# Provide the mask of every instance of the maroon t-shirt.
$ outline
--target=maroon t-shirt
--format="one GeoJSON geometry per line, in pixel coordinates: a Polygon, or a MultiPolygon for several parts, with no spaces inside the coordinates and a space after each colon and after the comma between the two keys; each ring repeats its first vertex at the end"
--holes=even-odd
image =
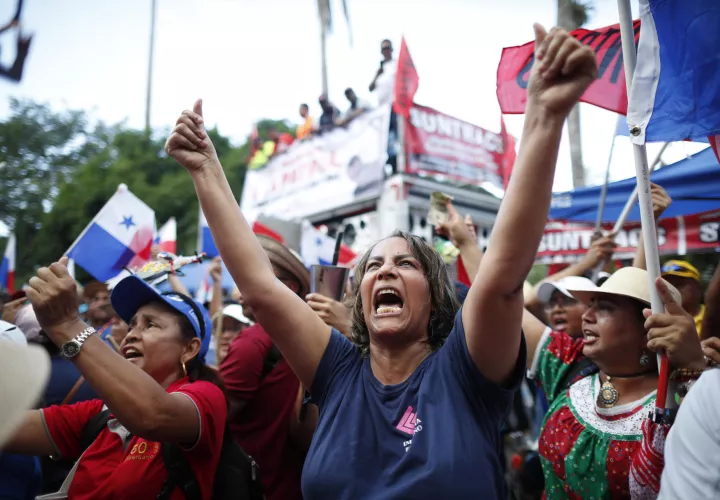
{"type": "Polygon", "coordinates": [[[291,418],[299,388],[299,381],[284,359],[280,360],[273,370],[260,382],[264,362],[273,343],[260,325],[256,324],[240,333],[231,343],[228,354],[220,367],[220,371],[230,396],[247,402],[236,419],[228,419],[229,427],[237,443],[258,462],[265,494],[268,500],[302,500],[300,483],[303,464],[303,457],[291,443],[289,435],[291,418]]]}

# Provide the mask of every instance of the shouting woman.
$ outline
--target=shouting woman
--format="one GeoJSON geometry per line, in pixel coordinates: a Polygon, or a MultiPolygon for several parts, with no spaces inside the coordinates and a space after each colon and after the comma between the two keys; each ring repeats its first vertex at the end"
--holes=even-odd
{"type": "Polygon", "coordinates": [[[374,245],[357,264],[351,341],[326,325],[303,300],[276,281],[269,261],[239,209],[204,126],[201,102],[183,112],[166,144],[167,153],[185,167],[192,176],[199,200],[223,259],[243,297],[319,406],[320,420],[303,471],[303,492],[305,499],[412,498],[503,498],[504,490],[500,454],[500,430],[515,389],[524,375],[526,351],[521,329],[524,280],[532,264],[545,224],[563,122],[597,72],[593,52],[559,29],[548,34],[536,24],[536,60],[529,83],[525,127],[515,171],[498,215],[489,247],[462,308],[459,312],[455,291],[438,254],[414,236],[398,232],[374,245]]]}
{"type": "Polygon", "coordinates": [[[214,473],[219,460],[226,419],[226,401],[218,378],[204,363],[211,335],[210,319],[200,304],[186,297],[174,293],[162,295],[135,276],[127,277],[117,285],[111,296],[113,308],[131,327],[120,347],[121,357],[99,337],[95,330],[79,319],[75,281],[68,275],[64,259],[60,262],[39,270],[36,277],[31,278],[27,292],[43,330],[74,364],[101,399],[31,411],[5,449],[11,452],[60,457],[77,461],[61,492],[74,499],[121,498],[153,498],[176,499],[185,498],[179,486],[170,481],[160,448],[168,445],[177,446],[194,473],[200,499],[211,499],[214,473]],[[87,449],[82,449],[85,431],[106,408],[109,412],[105,424],[87,449]]]}

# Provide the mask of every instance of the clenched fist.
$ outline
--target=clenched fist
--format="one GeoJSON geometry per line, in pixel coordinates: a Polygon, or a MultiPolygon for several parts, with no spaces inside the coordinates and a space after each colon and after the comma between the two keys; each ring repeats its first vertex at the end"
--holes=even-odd
{"type": "Polygon", "coordinates": [[[528,106],[533,105],[539,106],[551,113],[561,116],[566,116],[591,83],[595,81],[597,74],[597,65],[594,53],[590,47],[583,45],[565,31],[559,28],[553,28],[548,34],[540,24],[535,24],[535,59],[528,86],[528,106]]]}
{"type": "Polygon", "coordinates": [[[192,110],[184,110],[176,122],[175,127],[165,143],[165,151],[192,174],[202,171],[205,166],[214,163],[219,164],[216,151],[204,127],[204,122],[202,114],[202,102],[199,98],[195,103],[192,110]]]}
{"type": "Polygon", "coordinates": [[[29,285],[26,291],[28,298],[31,302],[38,321],[43,330],[55,343],[59,345],[70,339],[64,333],[72,328],[70,327],[80,321],[78,306],[79,302],[75,280],[69,274],[67,270],[67,257],[63,257],[60,261],[39,269],[36,276],[29,280],[29,285]]]}

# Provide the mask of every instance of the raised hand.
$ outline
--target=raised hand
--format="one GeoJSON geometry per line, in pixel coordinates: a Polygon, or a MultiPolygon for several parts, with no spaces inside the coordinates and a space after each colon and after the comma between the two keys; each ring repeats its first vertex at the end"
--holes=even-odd
{"type": "Polygon", "coordinates": [[[173,131],[166,141],[165,148],[167,153],[191,173],[196,173],[202,170],[207,165],[214,163],[219,163],[215,149],[205,130],[202,112],[202,100],[198,99],[195,103],[192,110],[184,110],[177,121],[173,131]]]}
{"type": "Polygon", "coordinates": [[[678,368],[696,368],[701,369],[705,366],[705,362],[700,342],[695,326],[693,317],[683,309],[681,305],[675,300],[666,283],[662,278],[658,278],[655,284],[665,307],[665,313],[653,314],[650,309],[645,309],[643,313],[646,318],[645,327],[648,332],[647,336],[649,340],[647,344],[647,348],[655,352],[665,351],[671,364],[678,368]]]}
{"type": "Polygon", "coordinates": [[[306,300],[309,305],[326,324],[336,329],[349,338],[351,325],[351,309],[342,303],[327,297],[320,294],[310,294],[306,296],[306,300]]]}
{"type": "Polygon", "coordinates": [[[651,196],[654,216],[656,220],[660,218],[663,213],[669,206],[672,202],[671,197],[667,193],[664,188],[654,183],[650,183],[651,185],[651,196]]]}
{"type": "Polygon", "coordinates": [[[596,79],[597,67],[595,56],[591,48],[583,45],[560,28],[553,28],[548,34],[540,24],[535,24],[535,62],[532,69],[528,87],[528,107],[532,104],[541,106],[548,111],[558,115],[566,116],[590,84],[596,79]]]}
{"type": "MultiPolygon", "coordinates": [[[[467,220],[462,218],[450,201],[447,206],[449,216],[448,221],[438,225],[435,230],[440,234],[448,238],[455,247],[459,249],[463,246],[472,243],[477,244],[477,240],[473,238],[468,226],[467,220]]],[[[473,223],[470,220],[470,225],[473,223]]]]}
{"type": "Polygon", "coordinates": [[[615,249],[617,245],[614,241],[611,236],[601,236],[593,241],[590,248],[584,258],[589,268],[593,268],[596,266],[609,261],[612,257],[615,249]]]}
{"type": "Polygon", "coordinates": [[[212,261],[209,267],[208,266],[208,271],[214,283],[219,283],[222,279],[222,261],[220,257],[215,257],[212,261]]]}
{"type": "Polygon", "coordinates": [[[75,280],[69,274],[67,270],[67,257],[63,257],[60,261],[39,269],[36,276],[29,280],[29,285],[26,291],[28,298],[31,302],[38,321],[44,332],[58,345],[70,339],[64,334],[71,329],[70,327],[80,321],[78,306],[79,302],[75,280]]]}

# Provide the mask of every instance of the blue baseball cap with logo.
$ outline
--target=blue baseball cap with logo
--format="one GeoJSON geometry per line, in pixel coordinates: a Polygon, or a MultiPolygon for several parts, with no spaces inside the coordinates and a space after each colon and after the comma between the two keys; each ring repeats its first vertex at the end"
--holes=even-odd
{"type": "Polygon", "coordinates": [[[209,314],[203,305],[189,297],[173,292],[162,293],[136,276],[129,276],[118,283],[111,292],[111,303],[119,317],[129,324],[134,316],[141,307],[152,302],[162,302],[183,316],[187,318],[194,330],[196,335],[201,341],[201,346],[198,356],[203,362],[208,351],[212,334],[212,324],[209,314]]]}

